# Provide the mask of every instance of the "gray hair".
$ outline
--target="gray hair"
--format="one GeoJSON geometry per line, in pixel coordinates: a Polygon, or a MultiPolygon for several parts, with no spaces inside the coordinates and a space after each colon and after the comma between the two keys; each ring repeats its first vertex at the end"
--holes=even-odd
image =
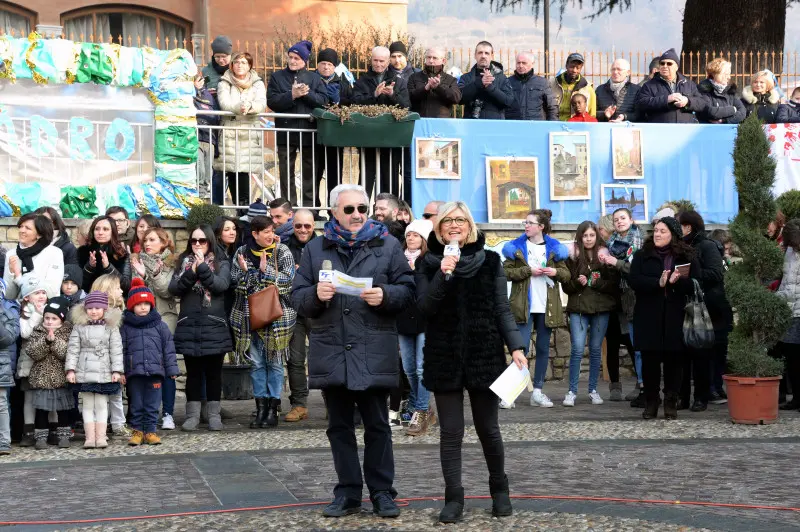
{"type": "Polygon", "coordinates": [[[436,57],[446,60],[447,58],[447,51],[444,47],[438,46],[433,46],[435,47],[430,47],[426,49],[425,53],[426,57],[430,52],[436,54],[436,57]]]}
{"type": "Polygon", "coordinates": [[[371,56],[373,57],[380,56],[384,56],[389,57],[390,55],[390,49],[384,46],[375,46],[371,51],[371,56]]]}
{"type": "Polygon", "coordinates": [[[329,204],[331,209],[337,208],[338,204],[339,195],[344,192],[358,192],[363,196],[365,205],[369,205],[369,198],[363,186],[352,184],[340,184],[330,191],[329,204]]]}
{"type": "Polygon", "coordinates": [[[630,62],[623,58],[616,58],[612,64],[613,67],[613,64],[619,63],[621,67],[629,72],[631,71],[631,67],[630,62]]]}
{"type": "Polygon", "coordinates": [[[518,62],[520,56],[528,58],[532,63],[534,60],[534,53],[530,51],[521,51],[523,52],[519,52],[515,58],[518,62]]]}

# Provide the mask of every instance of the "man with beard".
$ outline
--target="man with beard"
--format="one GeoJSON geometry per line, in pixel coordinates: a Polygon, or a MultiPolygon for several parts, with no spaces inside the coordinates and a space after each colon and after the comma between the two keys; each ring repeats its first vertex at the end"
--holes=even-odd
{"type": "Polygon", "coordinates": [[[567,122],[572,116],[571,102],[573,93],[579,92],[586,96],[587,102],[587,111],[591,116],[595,116],[597,110],[595,93],[592,84],[580,74],[585,62],[583,56],[579,53],[572,53],[567,57],[565,71],[550,80],[550,87],[558,107],[558,120],[567,122]]]}
{"type": "Polygon", "coordinates": [[[464,118],[479,119],[505,119],[505,111],[514,105],[515,98],[511,87],[504,73],[503,67],[500,63],[493,61],[493,46],[488,41],[482,41],[477,44],[475,51],[475,57],[476,63],[471,70],[460,78],[458,85],[462,93],[461,102],[465,107],[464,112],[464,118]]]}
{"type": "Polygon", "coordinates": [[[506,119],[525,120],[539,120],[558,121],[558,107],[548,84],[544,78],[535,74],[533,67],[533,55],[528,52],[522,52],[517,55],[515,72],[508,80],[515,96],[515,104],[506,113],[506,119]]]}
{"type": "Polygon", "coordinates": [[[218,83],[224,73],[229,69],[232,51],[232,41],[226,36],[216,36],[211,45],[213,55],[211,60],[202,70],[203,76],[208,80],[205,84],[206,88],[214,95],[216,92],[218,83]]]}
{"type": "MultiPolygon", "coordinates": [[[[408,83],[408,88],[412,111],[419,113],[422,118],[450,118],[453,106],[458,104],[461,99],[461,93],[456,78],[444,72],[446,57],[446,51],[442,48],[428,48],[425,53],[425,69],[410,76],[408,83]]],[[[408,190],[406,190],[406,199],[408,199],[408,190]]]]}
{"type": "Polygon", "coordinates": [[[388,193],[381,193],[376,196],[376,200],[374,208],[373,219],[381,222],[387,226],[390,234],[396,238],[402,243],[405,239],[404,233],[407,224],[397,219],[400,203],[398,199],[394,194],[388,193]]]}

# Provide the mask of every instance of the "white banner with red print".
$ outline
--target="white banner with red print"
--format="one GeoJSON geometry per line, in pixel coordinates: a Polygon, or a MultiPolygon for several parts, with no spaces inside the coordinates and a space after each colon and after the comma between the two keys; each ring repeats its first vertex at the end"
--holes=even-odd
{"type": "Polygon", "coordinates": [[[796,123],[772,124],[764,126],[771,147],[770,151],[777,163],[775,184],[773,190],[775,197],[788,190],[800,189],[800,124],[796,123]]]}

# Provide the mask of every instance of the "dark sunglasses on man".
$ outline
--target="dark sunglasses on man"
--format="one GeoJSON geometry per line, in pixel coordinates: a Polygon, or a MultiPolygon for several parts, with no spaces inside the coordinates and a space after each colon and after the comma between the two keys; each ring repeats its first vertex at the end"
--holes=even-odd
{"type": "Polygon", "coordinates": [[[423,213],[422,216],[424,219],[428,220],[434,217],[436,215],[433,213],[423,213]]]}
{"type": "Polygon", "coordinates": [[[363,214],[367,213],[368,209],[367,205],[363,204],[359,204],[357,207],[350,205],[343,207],[343,212],[347,215],[352,215],[357,208],[359,213],[363,214]]]}
{"type": "Polygon", "coordinates": [[[307,230],[311,230],[315,227],[313,226],[315,225],[311,224],[295,223],[294,226],[295,230],[299,230],[303,229],[307,230]]]}

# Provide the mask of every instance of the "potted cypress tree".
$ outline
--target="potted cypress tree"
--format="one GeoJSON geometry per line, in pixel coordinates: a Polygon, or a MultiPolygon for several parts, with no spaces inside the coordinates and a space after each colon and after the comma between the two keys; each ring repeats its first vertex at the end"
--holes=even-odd
{"type": "Polygon", "coordinates": [[[767,351],[783,338],[790,324],[791,312],[786,302],[766,287],[765,282],[781,276],[783,261],[782,251],[765,234],[766,227],[776,214],[776,203],[771,191],[775,178],[776,163],[770,156],[768,143],[760,121],[754,114],[739,126],[733,154],[735,181],[739,196],[740,210],[729,226],[732,239],[742,252],[744,260],[730,269],[725,281],[728,300],[738,313],[738,320],[729,338],[729,374],[724,376],[727,387],[729,415],[734,423],[757,424],[771,423],[777,420],[779,384],[783,370],[783,360],[770,357],[767,351]]]}

